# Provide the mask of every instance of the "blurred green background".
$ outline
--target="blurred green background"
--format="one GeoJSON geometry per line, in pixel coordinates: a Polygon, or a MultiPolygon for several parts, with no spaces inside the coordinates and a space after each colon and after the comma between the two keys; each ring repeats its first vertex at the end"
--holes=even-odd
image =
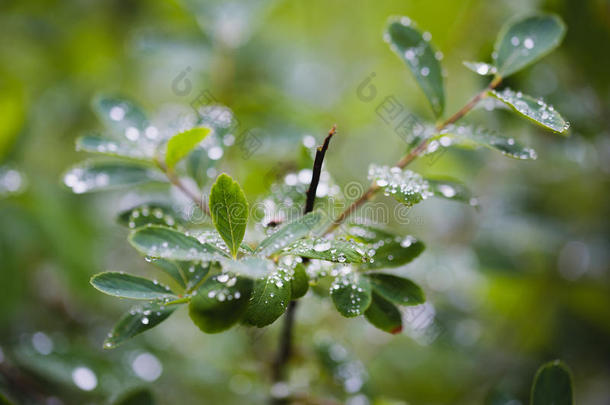
{"type": "MultiPolygon", "coordinates": [[[[73,196],[60,182],[62,171],[85,156],[74,151],[74,139],[84,131],[101,127],[89,105],[97,93],[120,94],[140,103],[148,112],[168,114],[186,107],[204,90],[234,111],[243,128],[261,128],[263,145],[247,160],[236,150],[230,152],[222,167],[243,185],[251,202],[268,192],[268,172],[278,164],[296,161],[302,136],[312,134],[319,142],[333,123],[340,129],[327,155],[327,169],[341,187],[353,181],[365,186],[368,163],[392,164],[404,153],[406,145],[374,112],[383,97],[393,95],[413,112],[431,120],[426,100],[405,67],[381,39],[387,17],[405,14],[432,34],[432,41],[444,55],[448,113],[458,109],[487,82],[462,66],[463,59],[489,61],[496,34],[506,19],[536,11],[557,12],[569,28],[562,46],[537,64],[508,79],[507,84],[552,103],[572,123],[570,138],[557,137],[505,111],[475,111],[469,119],[519,139],[537,149],[539,160],[520,162],[489,151],[449,152],[433,163],[423,160],[414,166],[419,172],[449,175],[464,180],[480,198],[481,210],[433,200],[412,209],[409,224],[397,224],[392,214],[386,226],[423,238],[429,250],[399,272],[421,283],[429,297],[424,319],[418,316],[402,335],[388,336],[359,319],[342,319],[328,301],[309,294],[297,310],[296,355],[291,368],[291,388],[305,395],[302,403],[397,404],[527,404],[533,373],[542,362],[561,357],[573,370],[577,404],[610,404],[610,74],[610,5],[606,0],[492,1],[287,1],[257,0],[238,2],[112,0],[2,0],[0,10],[0,392],[18,404],[104,404],[137,387],[149,387],[158,404],[224,404],[265,403],[269,388],[269,364],[274,354],[281,320],[263,331],[239,327],[221,335],[202,335],[182,310],[164,324],[112,351],[101,350],[104,335],[129,304],[98,293],[87,282],[92,274],[108,269],[145,273],[152,270],[125,242],[127,231],[114,222],[125,192],[73,196]],[[356,94],[359,84],[374,71],[377,100],[365,102],[356,94]]],[[[378,200],[393,206],[391,199],[380,196],[378,200]]]]}

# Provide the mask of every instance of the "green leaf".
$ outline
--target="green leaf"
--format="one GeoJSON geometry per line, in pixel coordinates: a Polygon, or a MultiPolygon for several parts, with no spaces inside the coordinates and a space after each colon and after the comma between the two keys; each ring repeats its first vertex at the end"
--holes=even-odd
{"type": "Polygon", "coordinates": [[[402,320],[400,311],[394,304],[373,291],[371,304],[365,312],[365,316],[368,321],[376,327],[384,331],[394,334],[398,333],[402,331],[402,320]]]}
{"type": "Polygon", "coordinates": [[[150,303],[144,305],[135,307],[125,314],[116,324],[105,340],[103,346],[106,349],[115,348],[129,339],[159,324],[167,318],[177,309],[176,305],[167,306],[156,303],[150,303]]]}
{"type": "Polygon", "coordinates": [[[454,147],[472,149],[481,146],[496,150],[509,157],[524,160],[537,158],[537,154],[533,149],[525,147],[519,142],[513,138],[501,136],[495,132],[486,128],[469,124],[451,124],[442,130],[440,134],[433,137],[426,152],[428,154],[435,153],[445,147],[454,147]]]}
{"type": "Polygon", "coordinates": [[[408,279],[388,274],[374,273],[366,273],[369,279],[374,291],[386,299],[396,304],[409,306],[421,304],[425,302],[425,296],[423,290],[415,283],[408,279]]]}
{"type": "Polygon", "coordinates": [[[349,235],[357,240],[367,243],[369,251],[368,254],[373,260],[367,263],[363,264],[362,269],[375,269],[401,266],[410,262],[420,255],[424,251],[425,247],[424,243],[411,236],[402,237],[367,225],[355,225],[351,224],[347,229],[349,235]]]}
{"type": "Polygon", "coordinates": [[[231,275],[227,273],[224,273],[219,275],[212,277],[205,281],[191,300],[189,306],[189,314],[193,322],[205,333],[217,333],[228,329],[240,320],[246,312],[253,288],[253,281],[245,277],[231,275]]]}
{"type": "MultiPolygon", "coordinates": [[[[137,105],[128,100],[116,97],[100,96],[93,99],[93,108],[99,119],[108,127],[114,130],[115,133],[126,136],[127,140],[134,141],[146,136],[145,132],[149,126],[149,122],[146,116],[137,105]],[[137,135],[130,128],[137,130],[137,135]]],[[[152,136],[149,132],[148,137],[152,136]]]]}
{"type": "Polygon", "coordinates": [[[296,255],[312,259],[316,259],[342,263],[362,263],[368,261],[365,251],[364,246],[352,241],[331,240],[323,238],[317,238],[313,239],[307,239],[299,240],[283,249],[282,255],[296,255]]]}
{"type": "Polygon", "coordinates": [[[211,131],[211,129],[203,127],[204,128],[195,128],[176,134],[168,141],[167,146],[165,159],[168,168],[173,168],[176,164],[190,153],[211,131]]]}
{"type": "Polygon", "coordinates": [[[284,313],[291,299],[291,284],[292,278],[285,269],[276,269],[278,270],[266,277],[257,279],[254,284],[254,289],[246,312],[244,316],[244,323],[259,327],[263,327],[272,323],[284,313]]]}
{"type": "Polygon", "coordinates": [[[366,277],[356,272],[352,272],[347,274],[336,277],[330,288],[330,294],[334,304],[340,314],[346,317],[353,317],[361,315],[368,307],[371,303],[371,285],[366,277]]]}
{"type": "Polygon", "coordinates": [[[90,282],[96,289],[106,294],[123,298],[147,300],[164,299],[171,299],[176,298],[175,294],[168,287],[161,284],[156,281],[152,281],[148,279],[119,272],[103,272],[95,275],[91,277],[90,282]]]}
{"type": "Polygon", "coordinates": [[[234,181],[231,177],[223,173],[217,179],[210,192],[210,197],[209,206],[213,222],[217,230],[227,245],[233,257],[236,257],[240,245],[244,236],[248,218],[248,203],[244,194],[238,183],[234,181]]]}
{"type": "Polygon", "coordinates": [[[433,179],[427,178],[430,188],[434,196],[454,201],[462,202],[474,206],[478,206],[478,201],[464,184],[456,180],[442,179],[433,179]]]}
{"type": "Polygon", "coordinates": [[[417,82],[430,102],[434,114],[438,117],[442,115],[444,108],[445,100],[442,71],[441,65],[439,59],[442,57],[440,53],[435,51],[430,42],[431,34],[426,32],[422,34],[414,25],[408,17],[403,17],[390,22],[383,39],[390,43],[391,48],[406,64],[413,74],[417,82]]]}
{"type": "Polygon", "coordinates": [[[163,259],[151,259],[151,262],[158,267],[175,280],[185,289],[190,290],[193,288],[209,273],[212,266],[212,262],[184,261],[175,261],[163,259]]]}
{"type": "Polygon", "coordinates": [[[177,263],[191,263],[189,262],[182,262],[174,261],[163,259],[150,259],[153,264],[159,268],[177,282],[182,288],[186,288],[187,277],[181,266],[177,263]]]}
{"type": "Polygon", "coordinates": [[[136,160],[140,161],[151,162],[154,155],[154,147],[144,147],[130,143],[118,141],[110,138],[96,135],[84,135],[76,139],[76,150],[109,156],[136,160]]]}
{"type": "Polygon", "coordinates": [[[224,252],[207,243],[202,243],[197,239],[174,229],[156,225],[151,225],[134,230],[129,237],[129,242],[140,252],[151,257],[185,261],[194,260],[213,261],[225,256],[224,252]]]}
{"type": "Polygon", "coordinates": [[[383,189],[384,195],[391,195],[398,201],[408,206],[416,204],[433,195],[431,191],[428,182],[420,175],[410,170],[402,170],[397,167],[379,166],[372,164],[369,168],[368,179],[374,181],[379,188],[383,189]]]}
{"type": "Polygon", "coordinates": [[[117,216],[117,220],[119,224],[132,228],[138,228],[147,225],[161,225],[169,227],[174,227],[183,222],[179,214],[166,205],[154,203],[145,203],[124,211],[117,216]]]}
{"type": "Polygon", "coordinates": [[[63,177],[64,184],[70,188],[73,192],[78,194],[112,189],[121,187],[132,186],[153,181],[158,182],[166,182],[159,173],[149,167],[134,163],[126,162],[121,162],[90,160],[79,163],[66,172],[63,177]]]}
{"type": "Polygon", "coordinates": [[[297,263],[294,269],[294,273],[293,278],[291,282],[291,299],[295,300],[304,296],[307,292],[309,288],[309,277],[306,271],[305,266],[301,263],[297,263]]]}
{"type": "Polygon", "coordinates": [[[573,393],[571,373],[566,365],[558,359],[547,363],[540,367],[537,372],[534,381],[531,394],[531,405],[573,405],[573,393]]]}
{"type": "Polygon", "coordinates": [[[322,217],[321,213],[311,212],[296,220],[281,227],[274,233],[262,241],[256,251],[258,253],[264,256],[268,256],[280,250],[289,245],[293,242],[305,236],[321,221],[322,217]]]}
{"type": "Polygon", "coordinates": [[[559,134],[567,134],[569,127],[569,123],[550,105],[546,104],[543,100],[534,98],[507,88],[499,92],[494,90],[489,92],[490,95],[501,101],[523,116],[529,119],[539,125],[559,134]]]}
{"type": "Polygon", "coordinates": [[[555,49],[561,42],[565,34],[565,25],[559,17],[554,15],[536,15],[509,22],[502,30],[495,44],[493,58],[499,76],[506,77],[533,63],[555,49]]]}
{"type": "Polygon", "coordinates": [[[117,400],[113,402],[113,405],[155,405],[154,397],[152,393],[149,389],[143,388],[137,388],[121,395],[117,400]]]}
{"type": "Polygon", "coordinates": [[[493,75],[497,73],[497,70],[495,66],[482,62],[476,62],[464,61],[463,64],[470,70],[482,76],[493,75]]]}

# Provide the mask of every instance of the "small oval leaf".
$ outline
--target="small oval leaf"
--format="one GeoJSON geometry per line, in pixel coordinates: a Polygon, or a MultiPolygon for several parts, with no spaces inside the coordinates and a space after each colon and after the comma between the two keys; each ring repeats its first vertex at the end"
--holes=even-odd
{"type": "Polygon", "coordinates": [[[117,217],[118,223],[133,229],[148,225],[161,225],[169,227],[174,227],[183,222],[179,214],[168,206],[163,204],[153,203],[145,203],[121,212],[117,217]]]}
{"type": "Polygon", "coordinates": [[[490,64],[482,62],[476,62],[464,61],[463,64],[470,70],[482,76],[493,75],[497,73],[496,67],[490,64]]]}
{"type": "Polygon", "coordinates": [[[129,242],[140,252],[150,257],[184,261],[195,260],[212,261],[224,257],[224,252],[207,243],[201,243],[198,239],[171,228],[155,225],[150,225],[134,230],[129,237],[129,242]]]}
{"type": "Polygon", "coordinates": [[[402,331],[402,318],[399,309],[392,303],[373,291],[371,304],[365,312],[365,316],[368,321],[376,327],[384,331],[394,334],[396,334],[402,331]]]}
{"type": "Polygon", "coordinates": [[[209,207],[213,222],[217,230],[227,245],[233,257],[236,257],[240,245],[244,236],[247,223],[249,206],[245,196],[239,184],[226,174],[222,173],[217,179],[210,192],[210,196],[209,207]]]}
{"type": "Polygon", "coordinates": [[[118,272],[104,272],[93,276],[90,281],[93,286],[100,291],[106,294],[123,298],[147,300],[164,299],[174,299],[176,297],[168,287],[163,285],[156,281],[152,281],[148,279],[118,272]]]}
{"type": "Polygon", "coordinates": [[[503,28],[496,42],[493,57],[499,76],[506,77],[533,63],[550,52],[560,44],[565,34],[565,24],[557,15],[536,15],[510,22],[503,28]]]}
{"type": "Polygon", "coordinates": [[[257,279],[254,284],[254,289],[246,312],[244,316],[244,323],[259,327],[263,327],[272,323],[284,313],[291,299],[291,284],[292,278],[286,270],[279,269],[267,277],[257,279]]]}
{"type": "Polygon", "coordinates": [[[307,292],[309,288],[309,277],[306,271],[305,266],[301,263],[297,263],[294,269],[294,273],[293,278],[291,282],[291,299],[295,300],[304,296],[307,292]]]}
{"type": "Polygon", "coordinates": [[[202,128],[195,128],[176,134],[168,141],[167,146],[165,160],[168,168],[173,168],[178,162],[184,158],[211,132],[211,128],[200,127],[202,128]]]}
{"type": "Polygon", "coordinates": [[[433,195],[431,191],[428,182],[420,175],[410,170],[403,170],[398,167],[379,166],[374,164],[369,166],[368,178],[372,181],[379,187],[383,189],[384,195],[391,195],[398,201],[408,206],[416,204],[433,195]]]}
{"type": "Polygon", "coordinates": [[[372,285],[374,291],[386,299],[396,304],[408,306],[421,304],[425,302],[425,296],[423,290],[411,280],[389,274],[371,273],[366,274],[372,285]]]}
{"type": "Polygon", "coordinates": [[[545,364],[538,369],[534,381],[531,394],[531,405],[573,405],[573,393],[571,373],[566,365],[558,360],[556,360],[545,364]]]}
{"type": "Polygon", "coordinates": [[[499,92],[494,90],[488,93],[501,101],[523,116],[524,116],[537,124],[559,134],[567,134],[570,125],[552,106],[547,104],[542,99],[538,99],[507,88],[499,92]]]}
{"type": "Polygon", "coordinates": [[[127,142],[123,142],[97,135],[84,135],[76,139],[76,151],[82,151],[115,157],[137,160],[140,161],[151,162],[154,155],[154,147],[145,147],[142,145],[135,145],[127,142]]]}
{"type": "Polygon", "coordinates": [[[258,253],[264,256],[268,256],[282,249],[297,240],[305,236],[321,221],[322,215],[319,213],[311,212],[296,220],[283,226],[271,235],[262,241],[256,251],[258,253]]]}
{"type": "Polygon", "coordinates": [[[427,32],[421,33],[414,25],[408,17],[403,17],[390,22],[384,37],[390,44],[391,49],[403,60],[412,72],[417,82],[430,102],[434,114],[438,117],[442,115],[444,109],[445,99],[441,64],[440,63],[441,54],[435,50],[430,42],[431,34],[427,32]]]}
{"type": "Polygon", "coordinates": [[[212,277],[205,281],[191,300],[189,304],[189,315],[194,323],[205,333],[218,333],[228,329],[240,320],[246,312],[253,288],[253,281],[248,278],[224,273],[219,275],[212,277]]]}
{"type": "Polygon", "coordinates": [[[134,307],[121,318],[115,325],[104,342],[103,347],[107,349],[115,348],[129,339],[157,325],[163,321],[173,313],[177,309],[177,305],[166,306],[156,303],[151,303],[140,306],[134,307]]]}
{"type": "Polygon", "coordinates": [[[371,286],[367,278],[359,273],[351,272],[346,275],[342,275],[335,278],[330,288],[330,294],[334,304],[340,314],[346,317],[353,317],[361,315],[367,309],[371,302],[371,286]]]}

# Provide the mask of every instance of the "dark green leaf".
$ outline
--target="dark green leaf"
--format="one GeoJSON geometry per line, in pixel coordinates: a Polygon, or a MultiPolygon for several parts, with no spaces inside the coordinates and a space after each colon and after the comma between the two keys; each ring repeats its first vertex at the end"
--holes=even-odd
{"type": "Polygon", "coordinates": [[[291,299],[295,300],[304,296],[307,292],[309,288],[309,277],[307,274],[305,266],[301,263],[297,263],[294,269],[294,273],[293,278],[291,282],[291,299]]]}
{"type": "Polygon", "coordinates": [[[212,130],[208,128],[194,128],[174,135],[168,142],[167,145],[165,160],[168,168],[173,168],[176,164],[190,153],[212,130]]]}
{"type": "Polygon", "coordinates": [[[556,360],[545,364],[538,369],[534,381],[531,394],[531,405],[573,405],[573,393],[571,373],[566,365],[559,360],[556,360]]]}
{"type": "Polygon", "coordinates": [[[353,317],[361,315],[367,309],[371,302],[371,286],[367,278],[359,273],[352,272],[345,275],[337,276],[330,287],[330,294],[334,304],[340,314],[346,317],[353,317]]]}
{"type": "Polygon", "coordinates": [[[368,179],[374,181],[376,185],[382,189],[385,195],[391,195],[398,201],[408,206],[411,206],[422,201],[427,198],[432,196],[428,182],[420,175],[410,170],[403,170],[397,167],[379,166],[372,164],[369,168],[368,179]]]}
{"type": "Polygon", "coordinates": [[[515,92],[508,88],[499,92],[494,90],[488,93],[492,96],[503,102],[521,115],[529,119],[539,125],[557,133],[566,134],[569,128],[569,123],[564,120],[562,116],[549,105],[540,99],[536,99],[520,92],[515,92]]]}
{"type": "Polygon", "coordinates": [[[112,189],[120,187],[131,186],[153,181],[165,181],[160,174],[149,167],[134,163],[90,160],[82,162],[74,166],[66,172],[63,178],[65,185],[71,188],[73,192],[78,194],[112,189]]]}
{"type": "Polygon", "coordinates": [[[105,272],[93,276],[90,281],[93,286],[100,291],[107,294],[123,298],[148,300],[161,299],[172,299],[176,297],[169,288],[160,284],[156,281],[152,281],[148,279],[118,272],[105,272]]]}
{"type": "Polygon", "coordinates": [[[261,242],[261,243],[257,249],[257,253],[268,256],[280,250],[289,245],[296,240],[306,236],[320,221],[322,217],[320,213],[312,212],[292,222],[282,226],[274,233],[261,242]]]}
{"type": "Polygon", "coordinates": [[[254,289],[246,312],[244,316],[244,323],[259,327],[263,327],[272,323],[284,313],[291,299],[291,285],[292,278],[286,270],[279,269],[269,276],[257,279],[254,284],[254,289]]]}
{"type": "Polygon", "coordinates": [[[85,135],[76,139],[76,150],[105,155],[142,161],[151,162],[154,155],[154,148],[150,147],[146,148],[132,143],[119,141],[106,137],[95,135],[85,135]]]}
{"type": "Polygon", "coordinates": [[[248,218],[248,203],[244,194],[238,183],[234,181],[231,177],[223,173],[217,179],[210,192],[210,212],[215,226],[221,236],[227,245],[233,257],[236,257],[240,245],[244,236],[248,218]]]}
{"type": "Polygon", "coordinates": [[[554,15],[536,15],[509,22],[502,30],[496,42],[493,57],[499,76],[506,77],[533,63],[555,49],[561,42],[565,34],[565,25],[559,17],[554,15]]]}
{"type": "Polygon", "coordinates": [[[331,240],[322,238],[317,238],[313,239],[307,239],[299,240],[282,250],[282,255],[295,255],[310,258],[342,263],[362,263],[368,261],[364,247],[361,245],[352,241],[331,240]]]}
{"type": "Polygon", "coordinates": [[[246,312],[253,288],[253,281],[247,277],[236,276],[225,273],[210,278],[205,281],[191,300],[189,306],[189,314],[194,323],[205,333],[217,333],[228,329],[240,320],[246,312]]]}
{"type": "Polygon", "coordinates": [[[442,115],[444,108],[445,100],[442,71],[440,62],[441,54],[434,49],[429,41],[431,37],[430,33],[421,33],[407,17],[403,17],[398,20],[390,22],[384,37],[390,44],[391,48],[406,64],[409,68],[431,104],[433,112],[437,117],[442,115]]]}
{"type": "Polygon", "coordinates": [[[225,256],[224,252],[207,243],[202,243],[197,239],[171,228],[155,225],[151,225],[134,230],[129,237],[129,242],[140,252],[151,257],[185,261],[195,260],[212,261],[225,256]]]}
{"type": "Polygon", "coordinates": [[[125,342],[127,340],[159,324],[172,314],[177,309],[176,305],[165,306],[157,303],[150,303],[142,306],[134,307],[120,319],[109,334],[104,343],[103,347],[107,349],[114,348],[125,342]]]}
{"type": "Polygon", "coordinates": [[[149,389],[143,388],[138,388],[128,392],[124,394],[118,399],[112,405],[154,405],[155,401],[152,393],[149,389]]]}
{"type": "Polygon", "coordinates": [[[401,314],[397,307],[392,303],[373,291],[371,304],[365,312],[365,316],[368,321],[376,327],[384,331],[394,334],[398,333],[402,331],[402,321],[401,314]]]}
{"type": "Polygon", "coordinates": [[[409,263],[417,257],[424,251],[425,247],[424,243],[411,236],[402,237],[367,225],[350,225],[347,229],[350,236],[367,244],[368,253],[372,260],[361,267],[364,269],[374,269],[392,267],[397,267],[409,263]]]}
{"type": "Polygon", "coordinates": [[[147,225],[163,225],[169,227],[174,227],[182,222],[182,219],[179,214],[166,205],[153,203],[145,203],[124,211],[119,214],[117,219],[120,224],[131,228],[138,228],[147,225]]]}
{"type": "Polygon", "coordinates": [[[403,305],[417,305],[425,302],[425,297],[424,293],[420,287],[409,279],[404,278],[388,274],[368,273],[367,276],[370,281],[374,291],[386,299],[396,304],[403,305]]]}

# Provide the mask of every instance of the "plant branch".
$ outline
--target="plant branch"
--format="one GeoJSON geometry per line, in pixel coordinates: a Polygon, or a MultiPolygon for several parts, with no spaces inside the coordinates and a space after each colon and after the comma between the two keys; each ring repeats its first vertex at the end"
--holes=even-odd
{"type": "Polygon", "coordinates": [[[208,206],[204,203],[203,199],[199,197],[184,185],[180,179],[176,174],[173,169],[169,168],[159,159],[155,157],[155,163],[160,170],[164,172],[170,183],[177,187],[179,189],[201,209],[204,214],[210,217],[210,212],[208,206]]]}
{"type": "MultiPolygon", "coordinates": [[[[276,357],[273,363],[272,374],[272,382],[276,383],[284,380],[285,376],[285,369],[292,353],[292,338],[294,326],[295,313],[298,302],[293,300],[289,303],[286,314],[280,338],[280,346],[276,357]]],[[[336,124],[329,131],[322,145],[317,148],[312,173],[312,178],[306,196],[307,198],[304,210],[304,214],[311,212],[314,207],[316,193],[322,169],[323,161],[331,139],[336,133],[336,124]]],[[[282,403],[282,400],[271,398],[271,404],[282,403]]]]}
{"type": "MultiPolygon", "coordinates": [[[[501,76],[496,76],[489,84],[486,88],[477,94],[459,110],[446,120],[436,125],[436,130],[439,131],[454,123],[463,117],[475,107],[481,99],[487,96],[488,92],[496,87],[501,83],[501,76]]],[[[327,234],[333,231],[355,211],[362,205],[373,197],[379,191],[380,187],[373,182],[363,195],[342,212],[338,216],[324,233],[327,234]]],[[[423,139],[418,146],[413,149],[397,162],[395,166],[403,169],[419,156],[428,147],[428,139],[423,139]]]]}

